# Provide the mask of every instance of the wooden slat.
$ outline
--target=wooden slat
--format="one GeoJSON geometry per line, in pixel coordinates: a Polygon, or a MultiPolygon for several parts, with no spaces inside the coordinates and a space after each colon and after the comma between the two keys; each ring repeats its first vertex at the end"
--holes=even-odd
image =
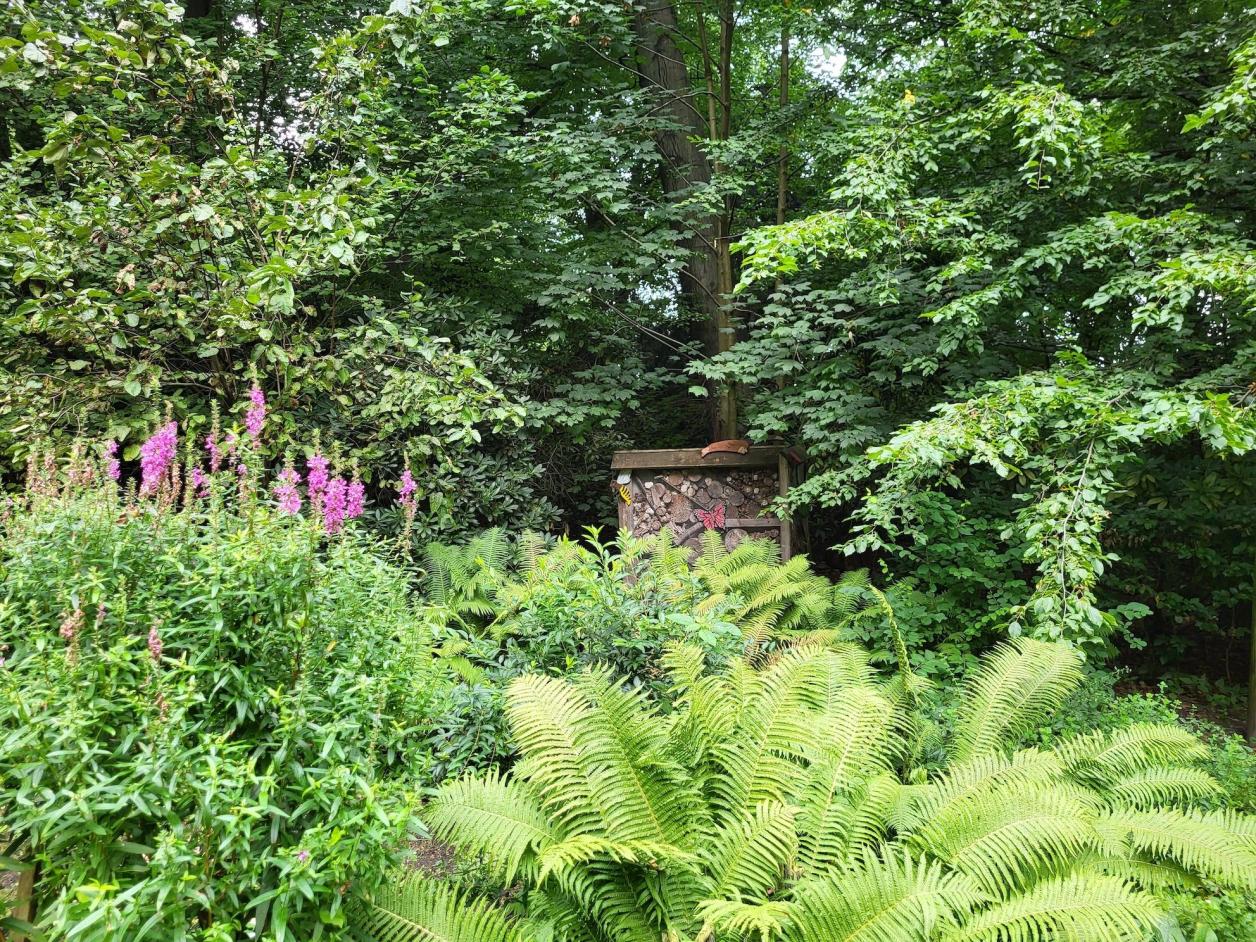
{"type": "Polygon", "coordinates": [[[782,522],[779,518],[765,517],[754,517],[752,518],[726,518],[725,523],[725,529],[763,529],[782,526],[782,522]]]}
{"type": "Polygon", "coordinates": [[[703,459],[699,448],[620,451],[614,453],[611,468],[616,471],[623,470],[699,469],[722,468],[763,468],[776,466],[781,450],[780,446],[751,446],[747,454],[725,453],[712,453],[703,459]]]}

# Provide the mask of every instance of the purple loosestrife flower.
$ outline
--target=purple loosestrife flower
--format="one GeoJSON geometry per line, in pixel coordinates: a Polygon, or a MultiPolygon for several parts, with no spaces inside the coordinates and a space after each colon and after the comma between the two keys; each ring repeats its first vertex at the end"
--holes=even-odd
{"type": "Polygon", "coordinates": [[[307,862],[310,858],[310,854],[308,850],[303,849],[296,855],[299,862],[303,864],[307,862]]]}
{"type": "Polygon", "coordinates": [[[84,621],[84,613],[80,607],[76,607],[71,613],[67,614],[62,623],[59,630],[62,637],[68,641],[73,642],[83,627],[84,621]]]}
{"type": "Polygon", "coordinates": [[[175,457],[177,449],[177,422],[171,421],[164,425],[143,444],[140,451],[141,463],[141,494],[151,494],[157,491],[175,457]]]}
{"type": "Polygon", "coordinates": [[[158,624],[154,623],[150,629],[147,642],[149,652],[154,662],[160,663],[164,648],[162,640],[158,632],[158,624]]]}
{"type": "Polygon", "coordinates": [[[334,535],[340,530],[347,515],[348,493],[349,485],[343,478],[337,477],[328,483],[322,497],[322,511],[324,528],[327,534],[334,535]]]}
{"type": "Polygon", "coordinates": [[[120,479],[120,462],[117,456],[119,448],[119,443],[115,440],[110,440],[106,445],[106,451],[107,459],[106,468],[107,474],[112,480],[116,481],[120,479]]]}
{"type": "Polygon", "coordinates": [[[190,474],[190,482],[196,496],[203,498],[208,496],[209,490],[209,482],[208,477],[201,468],[198,466],[192,468],[190,474]]]}
{"type": "Polygon", "coordinates": [[[209,457],[211,473],[217,473],[221,468],[224,456],[222,449],[219,446],[214,435],[206,435],[205,443],[205,447],[209,457]]]}
{"type": "Polygon", "coordinates": [[[347,519],[354,519],[361,516],[364,510],[365,498],[365,491],[364,484],[356,479],[347,484],[346,503],[345,515],[347,519]]]}
{"type": "Polygon", "coordinates": [[[312,502],[317,502],[318,498],[326,488],[329,481],[329,464],[328,459],[317,453],[307,460],[307,486],[309,495],[312,502]]]}
{"type": "Polygon", "coordinates": [[[302,502],[298,487],[300,480],[300,475],[291,467],[287,467],[279,476],[277,482],[274,486],[274,493],[277,499],[279,508],[285,514],[294,515],[300,512],[302,502]]]}
{"type": "Polygon", "coordinates": [[[416,503],[415,494],[417,490],[417,484],[408,465],[404,469],[400,480],[399,497],[399,502],[403,509],[404,515],[404,528],[402,536],[402,542],[408,545],[411,528],[414,521],[416,510],[416,503]]]}
{"type": "Polygon", "coordinates": [[[247,432],[255,443],[259,439],[266,417],[266,402],[264,394],[258,385],[254,383],[249,394],[250,406],[246,413],[245,423],[247,432]]]}

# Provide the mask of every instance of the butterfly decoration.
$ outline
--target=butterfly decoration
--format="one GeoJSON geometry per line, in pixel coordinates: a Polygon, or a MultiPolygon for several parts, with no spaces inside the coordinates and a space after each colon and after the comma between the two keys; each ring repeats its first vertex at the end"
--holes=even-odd
{"type": "Polygon", "coordinates": [[[626,505],[631,505],[632,503],[631,495],[626,485],[620,485],[618,489],[619,496],[626,505]]]}
{"type": "Polygon", "coordinates": [[[695,512],[706,530],[723,529],[725,525],[725,505],[721,502],[709,511],[699,509],[695,512]]]}

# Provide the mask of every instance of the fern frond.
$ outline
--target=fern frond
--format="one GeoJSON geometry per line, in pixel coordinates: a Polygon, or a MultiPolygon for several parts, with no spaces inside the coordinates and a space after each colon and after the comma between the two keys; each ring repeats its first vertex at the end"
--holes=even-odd
{"type": "Polygon", "coordinates": [[[1201,882],[1196,876],[1171,861],[1154,861],[1135,856],[1121,856],[1096,853],[1081,858],[1074,869],[1076,873],[1093,872],[1101,875],[1118,877],[1149,891],[1155,892],[1167,889],[1191,889],[1199,886],[1201,882]]]}
{"type": "Polygon", "coordinates": [[[717,835],[709,849],[708,865],[711,877],[710,896],[714,898],[759,899],[779,884],[797,849],[797,837],[794,826],[795,808],[778,802],[763,802],[743,819],[726,825],[717,835]]]}
{"type": "Polygon", "coordinates": [[[1188,765],[1207,757],[1207,749],[1194,735],[1181,727],[1164,724],[1137,724],[1111,732],[1098,732],[1077,737],[1062,744],[1057,751],[1072,777],[1093,787],[1102,787],[1137,772],[1164,765],[1188,765]]]}
{"type": "Polygon", "coordinates": [[[1190,768],[1159,767],[1146,769],[1131,773],[1111,782],[1104,791],[1105,796],[1115,803],[1143,809],[1162,804],[1187,804],[1215,796],[1221,792],[1221,787],[1214,778],[1201,770],[1190,768]]]}
{"type": "Polygon", "coordinates": [[[1098,847],[1101,841],[1090,819],[1090,809],[1073,796],[1056,789],[1026,789],[991,794],[951,807],[949,814],[929,819],[908,838],[909,845],[946,862],[950,867],[971,877],[986,893],[995,898],[1006,897],[1031,884],[1041,874],[1061,871],[1080,855],[1098,847]]]}
{"type": "Polygon", "coordinates": [[[501,909],[486,902],[463,894],[450,885],[436,882],[417,873],[394,886],[384,886],[368,901],[355,903],[354,934],[362,942],[526,942],[532,936],[501,909]]]}
{"type": "Polygon", "coordinates": [[[441,660],[451,671],[469,685],[482,685],[486,683],[487,676],[484,670],[474,664],[465,656],[456,654],[442,655],[441,660]]]}
{"type": "Polygon", "coordinates": [[[901,737],[897,736],[896,718],[890,704],[871,690],[847,690],[844,707],[831,708],[821,719],[808,766],[792,799],[799,805],[800,865],[809,874],[841,861],[872,834],[883,834],[898,789],[887,789],[883,784],[869,792],[868,779],[881,779],[903,747],[901,737]]]}
{"type": "Polygon", "coordinates": [[[817,876],[842,863],[866,848],[871,848],[884,838],[893,817],[895,807],[903,787],[893,775],[881,774],[856,786],[834,786],[830,794],[822,791],[823,779],[818,776],[813,777],[799,799],[803,806],[798,820],[799,844],[798,866],[804,876],[817,876]]]}
{"type": "Polygon", "coordinates": [[[1155,899],[1131,889],[1121,878],[1075,874],[1040,882],[1028,891],[969,918],[961,928],[945,936],[945,942],[1089,942],[1144,942],[1165,917],[1155,899]]]}
{"type": "Polygon", "coordinates": [[[642,691],[625,691],[605,673],[588,672],[575,679],[574,686],[586,696],[592,711],[577,729],[581,763],[591,792],[602,813],[602,829],[620,843],[650,843],[687,848],[693,840],[699,801],[688,775],[665,755],[666,729],[652,709],[647,709],[642,691]]]}
{"type": "Polygon", "coordinates": [[[786,928],[786,938],[798,942],[855,942],[927,942],[946,929],[958,926],[959,920],[983,899],[979,889],[964,875],[945,872],[939,863],[918,861],[907,855],[882,858],[867,853],[849,867],[832,872],[828,877],[801,882],[795,890],[791,924],[786,928]]]}
{"type": "Polygon", "coordinates": [[[596,836],[580,835],[549,846],[539,856],[537,882],[542,883],[552,874],[565,874],[584,864],[600,859],[617,863],[643,864],[657,868],[668,865],[696,869],[698,857],[675,846],[646,842],[619,842],[596,836]]]}
{"type": "Polygon", "coordinates": [[[1056,709],[1081,680],[1081,656],[1065,645],[1022,638],[998,647],[984,658],[981,666],[965,683],[962,703],[951,750],[952,758],[961,761],[983,752],[997,751],[1029,732],[1048,714],[1056,709]]]}
{"type": "Polygon", "coordinates": [[[800,771],[807,745],[811,740],[815,714],[825,705],[826,673],[820,661],[804,652],[790,652],[758,674],[747,667],[734,665],[727,675],[730,681],[743,684],[748,692],[734,728],[712,751],[719,770],[711,781],[715,804],[730,821],[739,818],[761,801],[784,800],[800,771]]]}
{"type": "Polygon", "coordinates": [[[1203,812],[1158,808],[1153,810],[1115,809],[1100,816],[1096,825],[1109,841],[1122,841],[1135,853],[1173,861],[1189,871],[1224,884],[1251,889],[1256,888],[1256,844],[1242,831],[1248,820],[1234,812],[1203,812]]]}
{"type": "Polygon", "coordinates": [[[592,710],[588,700],[569,684],[557,679],[536,675],[526,675],[511,682],[507,698],[507,719],[523,757],[515,772],[529,781],[543,806],[564,834],[601,833],[603,811],[595,801],[585,766],[581,730],[587,727],[592,710]]]}
{"type": "Polygon", "coordinates": [[[508,883],[533,858],[564,839],[564,832],[547,817],[539,801],[525,784],[494,771],[477,778],[466,778],[445,783],[425,808],[424,818],[435,835],[464,852],[482,856],[508,883]]]}
{"type": "Polygon", "coordinates": [[[1031,783],[1051,783],[1063,774],[1063,767],[1055,754],[1026,748],[1008,756],[998,753],[986,753],[948,767],[943,776],[917,791],[908,813],[910,820],[920,822],[948,816],[958,807],[985,794],[1010,791],[1031,783]]]}
{"type": "Polygon", "coordinates": [[[864,603],[866,590],[870,584],[870,577],[867,569],[845,571],[833,587],[830,603],[832,615],[835,621],[840,623],[855,614],[864,603]]]}
{"type": "Polygon", "coordinates": [[[526,530],[519,536],[519,555],[522,569],[525,574],[535,570],[540,559],[545,552],[547,540],[543,534],[530,530],[526,530]]]}
{"type": "Polygon", "coordinates": [[[728,935],[735,937],[757,937],[763,942],[780,937],[789,921],[792,910],[791,904],[781,901],[746,903],[729,900],[706,900],[699,905],[698,914],[703,920],[703,926],[698,938],[706,938],[713,934],[728,935]]]}

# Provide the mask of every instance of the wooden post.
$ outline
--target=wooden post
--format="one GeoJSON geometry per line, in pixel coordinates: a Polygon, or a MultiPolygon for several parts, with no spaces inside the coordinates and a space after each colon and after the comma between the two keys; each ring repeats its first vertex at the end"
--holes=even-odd
{"type": "MultiPolygon", "coordinates": [[[[34,895],[34,888],[37,877],[37,863],[21,872],[17,886],[15,905],[12,914],[16,919],[33,924],[35,918],[34,895]]],[[[19,932],[14,931],[9,935],[13,942],[26,942],[27,936],[19,932]]],[[[1,939],[4,933],[0,933],[1,939]]]]}
{"type": "MultiPolygon", "coordinates": [[[[778,458],[778,495],[783,499],[787,496],[790,485],[791,466],[785,450],[783,448],[778,458]]],[[[781,559],[786,562],[791,558],[793,550],[792,529],[792,521],[782,517],[780,525],[780,537],[781,559]]]]}
{"type": "Polygon", "coordinates": [[[1251,635],[1249,641],[1248,715],[1247,720],[1247,736],[1249,744],[1256,746],[1256,565],[1254,565],[1253,572],[1250,625],[1251,635]]]}

